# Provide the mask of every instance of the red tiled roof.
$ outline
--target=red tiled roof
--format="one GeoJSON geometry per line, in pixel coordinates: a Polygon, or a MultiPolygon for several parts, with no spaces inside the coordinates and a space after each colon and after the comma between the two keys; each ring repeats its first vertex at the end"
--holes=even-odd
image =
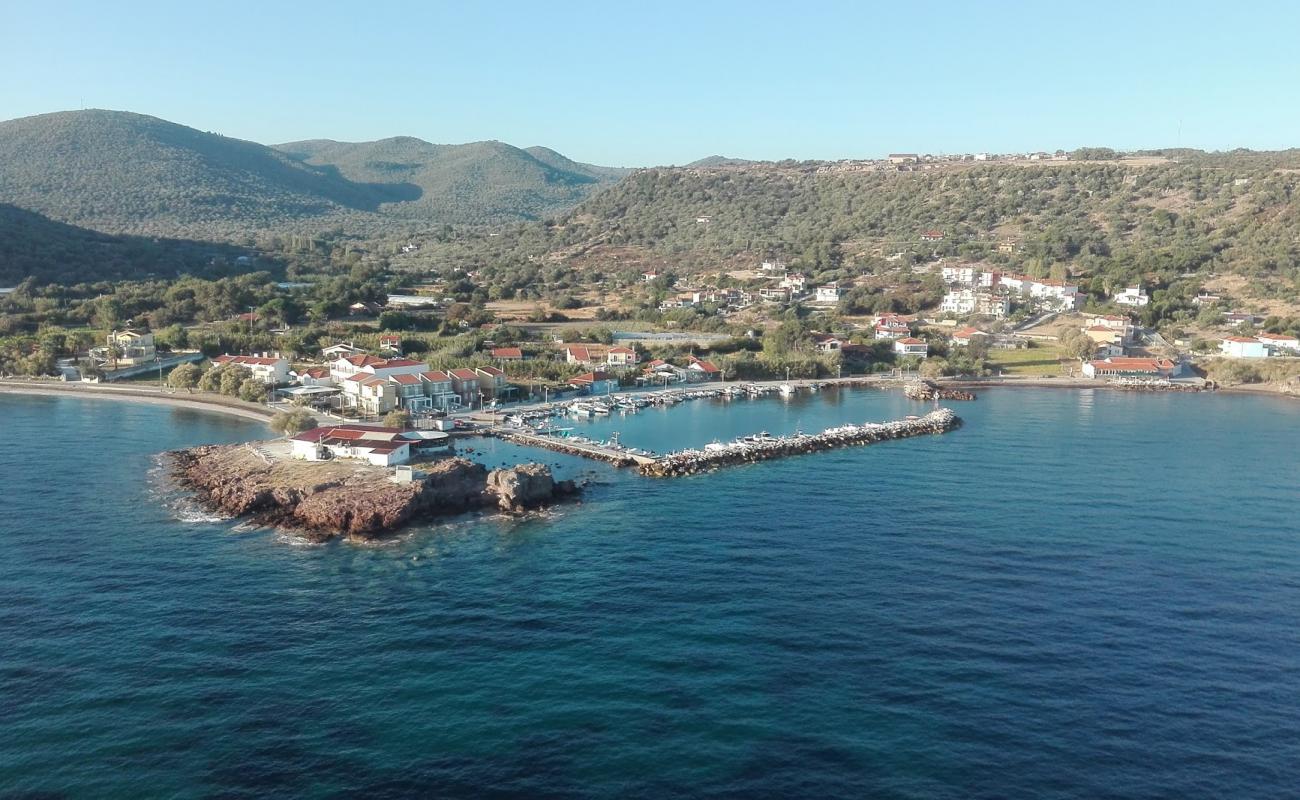
{"type": "Polygon", "coordinates": [[[491,350],[492,357],[502,359],[507,359],[522,358],[522,352],[521,348],[515,347],[504,347],[491,350]]]}
{"type": "Polygon", "coordinates": [[[708,374],[713,374],[721,372],[719,368],[710,362],[697,359],[692,362],[691,367],[708,374]]]}
{"type": "Polygon", "coordinates": [[[603,381],[610,380],[610,375],[603,371],[594,371],[577,376],[569,381],[570,384],[585,383],[592,383],[598,381],[603,381]]]}
{"type": "Polygon", "coordinates": [[[396,435],[402,433],[402,429],[390,427],[348,424],[350,425],[321,426],[298,434],[292,437],[295,440],[313,442],[319,441],[323,438],[350,439],[357,439],[369,436],[387,434],[396,435]]]}
{"type": "Polygon", "coordinates": [[[478,372],[485,373],[497,377],[504,377],[505,373],[499,368],[490,366],[476,368],[478,372]]]}
{"type": "Polygon", "coordinates": [[[401,374],[397,375],[389,376],[389,380],[402,385],[414,385],[420,383],[420,376],[415,374],[401,374]]]}
{"type": "Polygon", "coordinates": [[[912,337],[909,337],[898,340],[898,344],[911,345],[926,344],[925,340],[920,339],[912,337]]]}
{"type": "Polygon", "coordinates": [[[341,359],[353,366],[360,367],[368,366],[381,363],[384,363],[384,359],[364,354],[346,356],[341,359]]]}
{"type": "Polygon", "coordinates": [[[477,380],[478,376],[476,372],[471,369],[462,368],[460,369],[454,369],[450,371],[450,376],[463,380],[477,380]]]}
{"type": "Polygon", "coordinates": [[[1256,339],[1245,337],[1228,337],[1224,340],[1230,342],[1243,343],[1258,343],[1256,339]]]}
{"type": "Polygon", "coordinates": [[[1270,333],[1262,333],[1257,336],[1258,339],[1266,339],[1272,341],[1296,341],[1297,337],[1295,336],[1274,334],[1270,333]]]}
{"type": "Polygon", "coordinates": [[[380,360],[376,363],[369,364],[376,369],[400,368],[402,367],[419,366],[421,362],[408,359],[392,359],[388,360],[380,360]]]}
{"type": "Polygon", "coordinates": [[[329,376],[330,372],[328,368],[322,367],[314,367],[304,371],[303,375],[312,378],[321,378],[329,376]]]}
{"type": "Polygon", "coordinates": [[[420,374],[420,377],[431,382],[450,382],[452,377],[445,372],[439,371],[427,371],[420,374]]]}
{"type": "Polygon", "coordinates": [[[588,349],[584,346],[568,346],[566,349],[566,353],[571,357],[577,360],[585,361],[590,360],[590,355],[588,349]]]}
{"type": "Polygon", "coordinates": [[[608,350],[609,354],[635,355],[635,351],[629,348],[620,346],[616,346],[608,350]]]}
{"type": "Polygon", "coordinates": [[[226,354],[217,357],[213,359],[214,362],[222,364],[231,363],[243,365],[250,365],[271,366],[284,361],[284,359],[262,357],[246,356],[242,355],[236,356],[226,354]]]}

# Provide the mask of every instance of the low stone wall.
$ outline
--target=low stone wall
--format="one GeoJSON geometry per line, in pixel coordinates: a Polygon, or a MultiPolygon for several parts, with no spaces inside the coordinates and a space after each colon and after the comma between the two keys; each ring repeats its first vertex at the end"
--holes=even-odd
{"type": "Polygon", "coordinates": [[[720,468],[824,451],[842,447],[866,445],[882,441],[949,432],[960,426],[962,421],[952,410],[938,409],[923,417],[889,422],[839,426],[818,434],[777,438],[770,441],[731,445],[719,450],[687,450],[661,457],[653,463],[640,466],[639,473],[655,477],[674,477],[691,475],[720,468]]]}

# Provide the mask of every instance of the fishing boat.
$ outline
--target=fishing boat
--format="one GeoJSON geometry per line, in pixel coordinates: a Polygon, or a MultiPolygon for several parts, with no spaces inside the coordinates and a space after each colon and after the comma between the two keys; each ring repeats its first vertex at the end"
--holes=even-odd
{"type": "Polygon", "coordinates": [[[781,384],[778,389],[779,393],[783,396],[789,396],[794,394],[796,390],[794,386],[788,383],[786,384],[781,384]]]}

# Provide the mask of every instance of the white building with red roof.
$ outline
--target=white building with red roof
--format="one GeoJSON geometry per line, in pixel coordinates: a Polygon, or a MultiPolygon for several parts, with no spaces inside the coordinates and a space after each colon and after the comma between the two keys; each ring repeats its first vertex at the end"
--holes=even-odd
{"type": "Polygon", "coordinates": [[[446,450],[451,442],[447,434],[433,431],[406,431],[396,428],[355,424],[343,424],[320,427],[297,434],[290,439],[292,456],[297,460],[320,461],[346,458],[363,460],[375,466],[388,467],[407,463],[413,455],[446,450]]]}
{"type": "Polygon", "coordinates": [[[967,326],[957,330],[952,333],[950,338],[953,343],[960,346],[968,346],[978,337],[987,337],[988,334],[974,327],[967,326]]]}
{"type": "Polygon", "coordinates": [[[710,361],[704,360],[691,356],[687,369],[688,380],[705,381],[709,381],[718,379],[722,377],[722,370],[710,361]]]}
{"type": "Polygon", "coordinates": [[[911,356],[923,358],[928,357],[928,344],[925,340],[909,336],[894,341],[894,351],[896,355],[907,357],[911,356]]]}
{"type": "Polygon", "coordinates": [[[1119,377],[1171,378],[1178,374],[1180,365],[1170,359],[1135,357],[1112,357],[1099,360],[1093,360],[1083,364],[1082,373],[1088,378],[1119,377]]]}
{"type": "Polygon", "coordinates": [[[271,385],[283,384],[289,382],[289,360],[276,356],[253,356],[224,354],[213,359],[213,363],[219,365],[233,365],[245,368],[257,379],[271,385]]]}
{"type": "Polygon", "coordinates": [[[1295,355],[1300,354],[1300,339],[1293,335],[1266,333],[1259,333],[1256,338],[1277,355],[1295,355]]]}
{"type": "Polygon", "coordinates": [[[1265,344],[1257,338],[1234,336],[1222,340],[1220,347],[1221,354],[1231,358],[1264,358],[1268,356],[1268,350],[1265,344]]]}
{"type": "Polygon", "coordinates": [[[606,356],[606,362],[608,366],[615,367],[624,367],[636,365],[638,359],[636,351],[631,348],[623,346],[614,346],[609,349],[606,356]]]}
{"type": "Polygon", "coordinates": [[[566,363],[575,364],[592,364],[592,357],[589,348],[584,345],[568,345],[565,347],[566,363]]]}

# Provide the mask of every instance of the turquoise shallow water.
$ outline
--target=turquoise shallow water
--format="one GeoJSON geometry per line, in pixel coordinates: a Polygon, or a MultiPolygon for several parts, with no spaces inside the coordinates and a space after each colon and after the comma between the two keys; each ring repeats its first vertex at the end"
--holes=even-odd
{"type": "MultiPolygon", "coordinates": [[[[590,797],[1280,797],[1300,787],[1300,405],[1272,398],[995,390],[957,408],[968,424],[956,433],[779,461],[675,481],[653,481],[545,453],[566,472],[591,471],[599,478],[583,504],[524,522],[475,517],[409,531],[381,545],[303,545],[291,537],[190,515],[151,473],[159,450],[257,436],[257,425],[198,413],[74,399],[0,397],[0,479],[0,795],[92,797],[441,796],[590,797]]],[[[706,401],[578,426],[658,450],[756,431],[817,430],[842,420],[885,419],[924,409],[890,393],[826,392],[816,397],[728,406],[706,401]]],[[[477,455],[489,462],[514,459],[520,450],[495,443],[477,455]]]]}

